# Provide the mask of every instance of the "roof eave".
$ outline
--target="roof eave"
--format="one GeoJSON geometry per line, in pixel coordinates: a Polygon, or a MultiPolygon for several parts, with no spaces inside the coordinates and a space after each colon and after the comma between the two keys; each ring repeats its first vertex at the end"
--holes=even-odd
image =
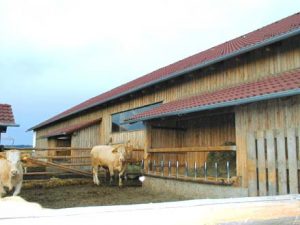
{"type": "Polygon", "coordinates": [[[4,123],[0,122],[0,126],[11,127],[19,127],[20,125],[19,124],[11,123],[4,123]]]}
{"type": "Polygon", "coordinates": [[[278,98],[286,97],[300,94],[300,88],[296,89],[290,90],[274,93],[273,93],[262,95],[246,98],[214,104],[190,108],[167,113],[160,114],[155,116],[151,116],[138,119],[128,120],[128,123],[132,123],[142,121],[146,121],[161,118],[163,117],[178,116],[191,113],[215,109],[233,106],[256,102],[278,98]]]}
{"type": "Polygon", "coordinates": [[[129,94],[143,89],[150,86],[169,80],[194,71],[214,64],[240,55],[254,50],[286,39],[300,34],[300,27],[290,31],[265,40],[260,42],[243,48],[228,54],[209,61],[204,62],[177,72],[175,72],[167,76],[153,81],[130,90],[121,93],[105,100],[88,106],[67,114],[62,117],[48,123],[44,124],[35,126],[27,130],[28,131],[34,130],[45,126],[65,118],[83,111],[94,107],[108,102],[115,99],[129,94]]]}

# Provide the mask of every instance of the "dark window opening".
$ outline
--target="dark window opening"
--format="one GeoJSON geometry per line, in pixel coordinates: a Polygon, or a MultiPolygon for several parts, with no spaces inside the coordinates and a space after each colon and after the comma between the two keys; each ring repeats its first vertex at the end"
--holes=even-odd
{"type": "MultiPolygon", "coordinates": [[[[71,155],[71,150],[69,149],[63,149],[59,150],[56,150],[55,152],[55,156],[60,157],[62,158],[57,158],[53,160],[53,162],[60,163],[70,163],[71,161],[71,159],[66,157],[72,156],[71,155]]],[[[71,137],[69,136],[64,136],[62,137],[58,137],[56,140],[56,147],[71,147],[71,137]]]]}
{"type": "Polygon", "coordinates": [[[112,115],[112,132],[132,131],[135,130],[143,130],[145,127],[143,123],[144,122],[137,122],[130,124],[125,122],[125,120],[134,116],[135,115],[151,109],[156,107],[160,105],[162,103],[157,103],[149,105],[143,107],[137,108],[130,110],[118,113],[112,115]]]}

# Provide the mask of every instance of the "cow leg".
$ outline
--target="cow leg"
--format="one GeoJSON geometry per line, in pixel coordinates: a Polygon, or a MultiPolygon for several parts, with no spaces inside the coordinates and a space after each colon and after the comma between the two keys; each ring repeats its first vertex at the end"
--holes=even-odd
{"type": "Polygon", "coordinates": [[[112,185],[114,173],[114,171],[113,167],[109,167],[110,179],[110,185],[112,185]]]}
{"type": "Polygon", "coordinates": [[[1,199],[3,195],[7,193],[6,192],[2,184],[0,184],[0,197],[1,199]]]}
{"type": "MultiPolygon", "coordinates": [[[[127,166],[125,165],[124,165],[119,173],[119,187],[120,187],[123,185],[122,181],[122,177],[125,171],[127,166]]],[[[127,176],[125,179],[127,180],[127,176]]]]}
{"type": "Polygon", "coordinates": [[[94,165],[93,170],[93,182],[97,185],[101,184],[100,183],[99,179],[98,178],[98,166],[95,167],[94,165]]]}
{"type": "Polygon", "coordinates": [[[18,183],[15,188],[13,195],[14,196],[18,195],[20,193],[22,185],[22,181],[18,183]]]}
{"type": "Polygon", "coordinates": [[[119,173],[119,187],[122,187],[123,186],[122,179],[122,175],[123,174],[119,173]]]}

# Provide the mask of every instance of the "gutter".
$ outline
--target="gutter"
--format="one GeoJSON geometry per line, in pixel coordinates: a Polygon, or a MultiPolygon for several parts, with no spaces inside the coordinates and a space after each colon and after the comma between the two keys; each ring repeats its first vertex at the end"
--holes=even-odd
{"type": "Polygon", "coordinates": [[[241,99],[235,100],[219,103],[208,105],[203,106],[193,107],[186,109],[160,114],[159,115],[146,117],[139,119],[128,120],[128,123],[132,123],[141,121],[145,121],[164,117],[176,116],[180,116],[184,114],[188,114],[190,113],[208,110],[227,107],[231,106],[235,106],[244,104],[256,102],[278,98],[286,97],[300,94],[300,88],[299,88],[297,89],[296,89],[285,91],[274,93],[257,96],[241,99]]]}
{"type": "Polygon", "coordinates": [[[262,41],[258,43],[245,47],[236,51],[209,61],[204,62],[196,65],[177,72],[175,72],[167,76],[158,79],[137,87],[121,93],[105,100],[106,101],[99,102],[88,106],[67,114],[62,117],[48,123],[44,124],[35,126],[27,130],[28,131],[34,130],[60,120],[67,117],[78,113],[83,111],[105,103],[115,99],[129,94],[143,89],[150,86],[166,81],[170,79],[178,77],[187,73],[189,73],[214,64],[223,61],[240,55],[254,50],[280,41],[300,34],[300,28],[298,28],[293,30],[262,41]]]}

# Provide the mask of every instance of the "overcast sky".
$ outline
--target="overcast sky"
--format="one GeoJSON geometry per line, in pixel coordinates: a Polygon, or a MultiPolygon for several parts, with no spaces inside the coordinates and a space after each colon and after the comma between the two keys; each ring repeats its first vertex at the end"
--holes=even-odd
{"type": "Polygon", "coordinates": [[[107,1],[97,0],[0,0],[0,103],[7,103],[12,105],[16,122],[21,126],[17,128],[9,128],[7,133],[2,136],[2,144],[11,144],[13,139],[15,144],[32,144],[32,132],[24,132],[29,128],[81,102],[131,80],[186,57],[261,27],[275,21],[300,11],[300,1],[292,0],[253,0],[249,1],[227,0],[153,0],[149,1],[135,0],[111,0],[107,1]]]}

